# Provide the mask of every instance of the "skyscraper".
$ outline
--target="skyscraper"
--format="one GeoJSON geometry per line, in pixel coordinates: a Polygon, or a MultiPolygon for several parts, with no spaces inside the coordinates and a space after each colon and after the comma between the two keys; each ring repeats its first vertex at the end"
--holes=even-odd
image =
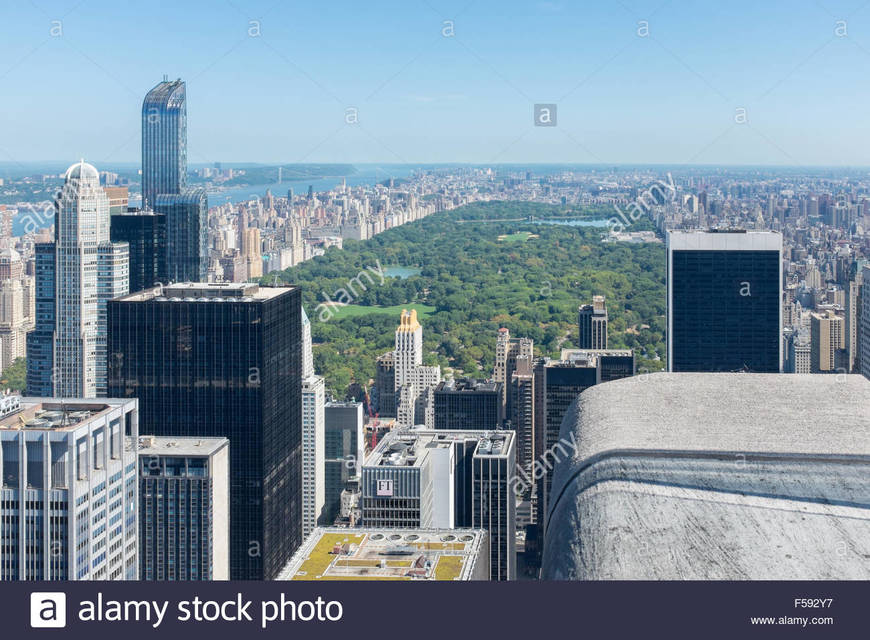
{"type": "Polygon", "coordinates": [[[534,342],[528,338],[511,338],[509,330],[503,327],[498,330],[493,377],[494,381],[502,383],[502,401],[505,416],[510,416],[511,412],[509,388],[513,371],[515,370],[518,357],[526,357],[530,359],[534,358],[534,342]]]}
{"type": "Polygon", "coordinates": [[[94,397],[106,395],[106,301],[128,292],[128,244],[111,242],[108,198],[99,184],[99,173],[93,166],[82,161],[71,166],[65,174],[65,182],[55,201],[56,214],[55,241],[52,247],[43,247],[37,250],[37,300],[38,313],[36,330],[28,336],[28,359],[33,353],[33,363],[28,365],[28,394],[46,397],[94,397]]]}
{"type": "Polygon", "coordinates": [[[207,194],[203,188],[187,187],[187,116],[185,83],[179,79],[174,81],[165,80],[157,85],[146,95],[142,108],[142,179],[143,209],[150,209],[166,215],[166,276],[171,282],[205,281],[208,269],[207,230],[207,194]]]}
{"type": "Polygon", "coordinates": [[[396,403],[394,357],[394,353],[391,351],[378,357],[376,363],[376,368],[377,410],[379,417],[395,417],[396,413],[396,403]]]}
{"type": "Polygon", "coordinates": [[[465,379],[453,379],[440,383],[434,390],[434,429],[460,429],[493,430],[501,428],[504,419],[502,405],[502,384],[498,382],[487,382],[465,379]]]}
{"type": "Polygon", "coordinates": [[[325,382],[323,377],[315,375],[313,356],[310,320],[302,307],[301,311],[302,329],[302,510],[302,535],[304,539],[316,527],[324,509],[324,430],[325,382]]]}
{"type": "Polygon", "coordinates": [[[134,444],[137,437],[137,403],[135,399],[38,399],[7,396],[0,400],[0,541],[0,580],[135,580],[138,576],[138,530],[136,450],[134,444]]]}
{"type": "Polygon", "coordinates": [[[111,237],[114,242],[127,242],[129,249],[129,292],[136,292],[152,287],[159,283],[165,284],[168,282],[166,270],[168,266],[166,257],[167,243],[166,215],[147,211],[142,212],[117,214],[111,215],[111,237]]]}
{"type": "Polygon", "coordinates": [[[153,208],[166,216],[166,264],[165,271],[170,282],[182,282],[186,281],[199,282],[206,280],[208,268],[208,233],[207,223],[208,210],[207,195],[204,189],[199,187],[187,187],[177,194],[158,194],[153,208]]]}
{"type": "Polygon", "coordinates": [[[140,573],[140,580],[229,580],[229,441],[224,438],[162,437],[144,436],[138,440],[140,573]]]}
{"type": "Polygon", "coordinates": [[[401,311],[400,324],[395,333],[394,370],[395,389],[397,396],[397,421],[399,425],[410,426],[417,424],[425,424],[431,427],[434,417],[432,402],[432,390],[438,383],[441,377],[440,366],[422,366],[423,345],[422,338],[422,328],[418,321],[416,309],[401,311]]]}
{"type": "MultiPolygon", "coordinates": [[[[521,469],[527,478],[532,478],[532,465],[535,458],[535,430],[534,426],[535,406],[535,384],[533,368],[534,364],[533,359],[526,356],[519,356],[516,362],[516,368],[511,378],[510,391],[512,413],[510,417],[511,426],[516,434],[517,469],[521,469]]],[[[524,498],[530,499],[531,495],[525,495],[524,498]]]]}
{"type": "Polygon", "coordinates": [[[605,297],[596,295],[592,297],[594,303],[580,306],[578,314],[579,338],[578,346],[582,349],[607,349],[607,332],[608,318],[605,297]]]}
{"type": "Polygon", "coordinates": [[[363,526],[405,528],[433,527],[450,529],[469,526],[487,530],[491,538],[490,554],[491,578],[495,580],[511,580],[516,578],[515,493],[515,439],[512,431],[398,429],[390,432],[372,451],[362,468],[361,481],[363,526]]]}
{"type": "Polygon", "coordinates": [[[300,289],[293,287],[266,288],[253,284],[212,284],[184,283],[132,294],[109,302],[110,366],[110,392],[117,396],[139,398],[141,431],[160,436],[227,437],[230,441],[230,576],[234,579],[272,579],[300,544],[302,528],[301,323],[300,289]]]}
{"type": "Polygon", "coordinates": [[[810,313],[811,373],[848,373],[846,366],[846,356],[843,350],[845,346],[844,317],[836,313],[831,309],[827,309],[820,313],[810,313]]]}
{"type": "Polygon", "coordinates": [[[32,329],[34,320],[34,283],[32,278],[24,274],[21,256],[12,248],[0,250],[0,371],[14,363],[17,358],[26,357],[26,338],[28,330],[32,329]]]}
{"type": "Polygon", "coordinates": [[[677,372],[709,372],[726,371],[779,372],[782,366],[781,314],[782,266],[782,237],[780,233],[736,230],[711,230],[707,231],[670,231],[667,238],[668,371],[677,372]]]}
{"type": "Polygon", "coordinates": [[[142,111],[142,183],[143,209],[155,208],[157,195],[162,194],[180,194],[186,185],[187,157],[187,124],[186,91],[185,83],[179,79],[171,82],[165,79],[148,92],[143,102],[142,111]]]}
{"type": "Polygon", "coordinates": [[[331,525],[339,513],[341,494],[350,478],[357,475],[362,464],[364,455],[363,406],[361,402],[330,402],[325,405],[324,454],[325,458],[324,483],[324,495],[325,499],[324,520],[325,525],[331,525]]]}

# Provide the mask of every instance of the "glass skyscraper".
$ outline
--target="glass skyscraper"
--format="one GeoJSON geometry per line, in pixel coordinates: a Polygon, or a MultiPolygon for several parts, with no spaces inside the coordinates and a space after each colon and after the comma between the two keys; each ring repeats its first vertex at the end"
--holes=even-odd
{"type": "Polygon", "coordinates": [[[207,231],[208,196],[203,188],[187,187],[187,119],[185,83],[179,79],[174,81],[165,80],[153,88],[145,97],[142,108],[142,183],[143,209],[156,211],[166,216],[165,276],[172,282],[197,282],[206,280],[208,266],[207,231]]]}
{"type": "Polygon", "coordinates": [[[166,216],[166,264],[164,270],[170,282],[201,282],[206,280],[208,266],[207,259],[208,254],[207,221],[208,212],[207,195],[204,189],[197,187],[188,187],[178,194],[157,194],[154,209],[166,216]]]}
{"type": "Polygon", "coordinates": [[[142,108],[142,182],[143,208],[154,208],[158,194],[179,194],[186,185],[187,155],[187,120],[185,83],[178,79],[173,81],[165,80],[154,87],[145,97],[142,108]]]}
{"type": "Polygon", "coordinates": [[[109,303],[109,385],[112,396],[139,398],[140,431],[157,436],[226,437],[230,442],[230,578],[235,579],[273,580],[301,542],[302,518],[301,292],[297,287],[260,287],[255,284],[210,284],[184,283],[127,295],[109,303]]]}
{"type": "Polygon", "coordinates": [[[668,370],[674,372],[780,372],[782,365],[781,315],[782,267],[782,235],[774,232],[712,230],[708,231],[673,231],[668,234],[667,266],[668,326],[668,370]]]}

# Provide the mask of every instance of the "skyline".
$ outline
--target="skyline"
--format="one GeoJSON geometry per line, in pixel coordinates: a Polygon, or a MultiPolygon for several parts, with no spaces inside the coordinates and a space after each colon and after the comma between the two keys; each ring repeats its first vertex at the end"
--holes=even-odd
{"type": "Polygon", "coordinates": [[[84,158],[98,166],[138,162],[141,97],[166,75],[188,83],[191,166],[231,160],[267,163],[691,165],[836,167],[870,165],[862,150],[870,136],[860,106],[870,95],[856,80],[870,56],[870,11],[859,2],[739,4],[741,11],[676,2],[625,2],[616,10],[542,1],[530,7],[488,2],[383,3],[363,15],[350,10],[354,3],[334,2],[334,11],[257,2],[191,3],[181,9],[164,2],[135,8],[92,0],[80,3],[46,2],[10,7],[0,33],[6,45],[0,76],[7,90],[3,108],[8,126],[0,139],[0,161],[20,163],[84,158]],[[533,104],[557,104],[557,127],[533,127],[533,104]],[[346,124],[347,109],[357,109],[358,124],[346,124]],[[67,104],[88,105],[70,119],[67,104]],[[445,20],[453,20],[452,35],[444,37],[445,20]],[[649,35],[640,37],[641,21],[648,21],[649,35]],[[736,122],[745,108],[746,123],[736,122]],[[136,30],[116,27],[136,23],[136,30]]]}

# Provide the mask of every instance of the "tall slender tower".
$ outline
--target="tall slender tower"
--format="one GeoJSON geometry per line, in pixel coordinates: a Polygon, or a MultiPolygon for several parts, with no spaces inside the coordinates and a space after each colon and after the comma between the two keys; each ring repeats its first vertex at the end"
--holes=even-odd
{"type": "Polygon", "coordinates": [[[204,281],[207,276],[207,220],[208,204],[205,189],[186,186],[187,161],[187,119],[185,83],[179,79],[174,81],[165,80],[154,87],[145,97],[142,108],[142,185],[143,207],[166,215],[166,264],[164,268],[166,277],[173,282],[192,281],[204,281]]]}
{"type": "Polygon", "coordinates": [[[301,393],[302,411],[302,535],[304,540],[316,526],[323,512],[325,499],[324,477],[325,461],[325,382],[323,377],[315,375],[312,346],[310,321],[303,307],[301,311],[302,329],[302,389],[301,393]]]}
{"type": "Polygon", "coordinates": [[[99,183],[99,175],[96,168],[82,160],[69,168],[65,175],[65,182],[55,201],[56,215],[55,241],[50,261],[37,271],[37,290],[41,282],[53,282],[53,314],[38,317],[36,330],[28,342],[28,351],[44,355],[51,354],[50,363],[39,357],[39,375],[28,375],[28,393],[34,396],[43,396],[91,398],[106,395],[106,304],[108,300],[128,293],[128,246],[126,242],[114,243],[110,241],[109,200],[99,183]],[[40,326],[44,320],[51,326],[40,326]]]}
{"type": "Polygon", "coordinates": [[[186,87],[184,82],[179,79],[172,81],[165,80],[157,85],[145,96],[142,108],[142,182],[143,208],[154,208],[158,194],[179,194],[186,185],[187,155],[186,147],[187,139],[186,87]]]}

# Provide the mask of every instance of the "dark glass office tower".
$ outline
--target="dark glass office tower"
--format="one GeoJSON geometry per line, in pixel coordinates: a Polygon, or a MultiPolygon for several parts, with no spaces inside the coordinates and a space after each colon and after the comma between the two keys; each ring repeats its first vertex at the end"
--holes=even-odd
{"type": "Polygon", "coordinates": [[[364,456],[363,405],[359,402],[329,402],[324,405],[324,512],[322,516],[322,522],[327,525],[331,525],[339,514],[341,494],[351,476],[358,475],[364,456]]]}
{"type": "Polygon", "coordinates": [[[152,287],[158,283],[166,284],[168,282],[166,274],[167,262],[166,255],[167,245],[166,215],[150,212],[140,212],[111,215],[111,238],[113,242],[127,242],[129,246],[129,292],[136,292],[152,287]]]}
{"type": "Polygon", "coordinates": [[[198,187],[185,188],[180,194],[157,194],[154,209],[166,216],[166,275],[170,282],[202,282],[206,280],[208,265],[207,233],[208,207],[206,190],[198,187]]]}
{"type": "Polygon", "coordinates": [[[732,371],[777,372],[781,371],[781,272],[782,237],[778,232],[708,231],[672,232],[668,233],[668,370],[675,372],[728,372],[732,371]]]}
{"type": "Polygon", "coordinates": [[[160,436],[227,437],[230,443],[230,576],[234,579],[274,579],[301,542],[302,523],[301,296],[297,287],[266,288],[253,284],[208,284],[186,283],[124,296],[109,303],[109,396],[139,398],[139,431],[160,436]]]}
{"type": "Polygon", "coordinates": [[[26,352],[27,356],[26,389],[27,395],[33,397],[53,397],[53,339],[55,328],[55,243],[37,243],[34,248],[35,262],[35,329],[27,334],[26,352]]]}
{"type": "Polygon", "coordinates": [[[501,428],[503,422],[502,387],[501,382],[485,382],[463,379],[456,380],[452,379],[438,384],[434,391],[434,428],[439,429],[469,429],[484,430],[501,428]]]}
{"type": "Polygon", "coordinates": [[[154,208],[158,194],[179,194],[186,185],[187,156],[186,152],[187,130],[186,93],[185,83],[179,79],[174,81],[165,80],[154,87],[145,97],[142,108],[142,182],[143,208],[154,208]]]}

